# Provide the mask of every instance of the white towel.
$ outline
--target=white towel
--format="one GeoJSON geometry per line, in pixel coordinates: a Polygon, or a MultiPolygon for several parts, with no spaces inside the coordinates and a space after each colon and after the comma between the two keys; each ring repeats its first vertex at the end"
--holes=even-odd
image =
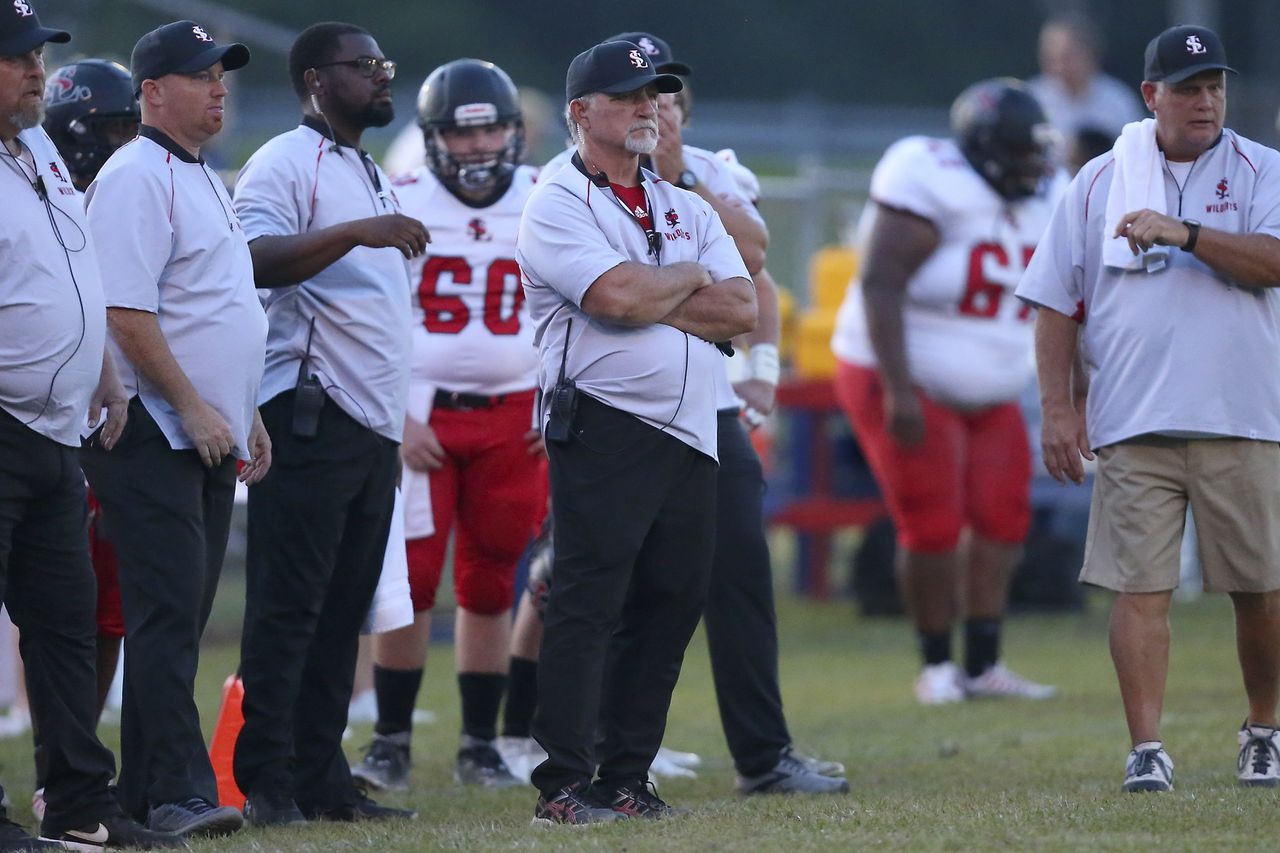
{"type": "Polygon", "coordinates": [[[1149,118],[1126,124],[1113,148],[1115,172],[1106,201],[1102,258],[1105,267],[1129,271],[1157,272],[1167,264],[1169,247],[1155,246],[1137,256],[1133,255],[1126,237],[1112,237],[1123,215],[1146,208],[1162,214],[1167,213],[1162,160],[1156,141],[1156,121],[1149,118]]]}
{"type": "Polygon", "coordinates": [[[411,624],[415,618],[409,585],[402,496],[398,488],[395,494],[392,522],[388,537],[381,574],[362,632],[366,634],[384,633],[411,624]]]}
{"type": "MultiPolygon", "coordinates": [[[[406,537],[412,539],[425,538],[433,535],[435,531],[430,493],[429,475],[425,472],[416,471],[406,466],[402,466],[401,488],[404,494],[404,526],[406,537]]],[[[433,385],[415,380],[410,383],[408,397],[408,412],[411,417],[424,423],[429,421],[437,388],[433,385]]]]}

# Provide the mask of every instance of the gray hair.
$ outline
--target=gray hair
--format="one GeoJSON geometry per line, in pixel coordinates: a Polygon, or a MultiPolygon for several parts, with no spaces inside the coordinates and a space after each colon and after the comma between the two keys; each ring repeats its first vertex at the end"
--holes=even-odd
{"type": "Polygon", "coordinates": [[[573,101],[579,101],[589,106],[591,104],[598,93],[593,92],[582,95],[567,104],[565,108],[565,112],[564,116],[568,132],[575,147],[581,144],[582,140],[582,132],[580,127],[573,117],[571,108],[573,101]]]}

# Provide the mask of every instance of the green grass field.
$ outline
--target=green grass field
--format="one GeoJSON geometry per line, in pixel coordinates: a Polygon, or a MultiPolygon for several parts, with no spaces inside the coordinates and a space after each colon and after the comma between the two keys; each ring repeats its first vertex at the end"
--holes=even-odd
{"type": "MultiPolygon", "coordinates": [[[[691,818],[666,824],[636,823],[584,829],[533,830],[529,826],[535,794],[529,791],[475,792],[454,786],[451,776],[458,720],[450,647],[435,645],[421,704],[439,714],[439,722],[415,732],[415,792],[385,801],[419,809],[419,821],[378,826],[313,825],[289,830],[248,830],[231,839],[193,844],[197,851],[426,850],[430,849],[773,850],[907,849],[911,850],[1064,849],[1254,850],[1272,848],[1280,839],[1280,802],[1276,791],[1238,790],[1234,783],[1237,729],[1245,711],[1236,667],[1229,605],[1220,597],[1177,606],[1173,617],[1175,642],[1165,725],[1166,743],[1177,764],[1174,794],[1125,796],[1118,791],[1128,745],[1105,642],[1106,602],[1098,598],[1086,614],[1013,618],[1009,627],[1008,663],[1030,676],[1061,685],[1062,698],[1042,703],[971,703],[960,707],[920,708],[910,694],[916,663],[905,622],[860,619],[849,603],[782,602],[782,670],[788,718],[797,744],[848,764],[852,793],[843,797],[742,799],[732,792],[733,773],[720,732],[703,639],[694,639],[667,727],[670,747],[699,752],[705,760],[698,779],[668,781],[660,789],[666,799],[695,809],[691,818]]],[[[207,731],[212,730],[221,680],[236,664],[236,648],[219,629],[203,660],[200,695],[207,731]]],[[[23,821],[32,778],[29,741],[18,738],[0,742],[0,770],[23,821]]],[[[220,619],[229,619],[241,588],[229,577],[220,619]]],[[[348,744],[351,757],[370,736],[367,725],[348,744]]],[[[113,745],[119,730],[106,725],[103,736],[113,745]]]]}

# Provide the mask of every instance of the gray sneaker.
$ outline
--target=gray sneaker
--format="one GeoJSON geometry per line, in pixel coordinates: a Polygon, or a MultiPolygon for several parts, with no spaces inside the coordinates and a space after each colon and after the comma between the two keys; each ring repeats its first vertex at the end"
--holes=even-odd
{"type": "Polygon", "coordinates": [[[1129,752],[1126,762],[1126,775],[1121,789],[1125,792],[1167,792],[1172,790],[1172,783],[1174,766],[1173,761],[1159,741],[1141,743],[1129,752]]]}
{"type": "Polygon", "coordinates": [[[411,763],[410,756],[410,732],[402,732],[389,735],[374,735],[363,759],[350,769],[353,779],[368,789],[408,792],[411,763]]]}
{"type": "Polygon", "coordinates": [[[849,791],[849,784],[843,777],[824,775],[817,772],[788,749],[783,751],[777,764],[767,773],[749,777],[738,776],[736,789],[744,795],[765,794],[822,794],[845,793],[849,791]]]}
{"type": "Polygon", "coordinates": [[[820,775],[832,777],[844,777],[846,773],[845,765],[838,761],[826,760],[800,750],[793,745],[789,745],[783,750],[783,754],[787,754],[803,764],[811,771],[820,775]]]}
{"type": "Polygon", "coordinates": [[[240,830],[244,824],[244,817],[240,810],[229,806],[216,806],[200,797],[193,797],[178,803],[165,803],[151,807],[147,820],[147,828],[154,832],[169,833],[183,837],[214,837],[230,835],[240,830]]]}
{"type": "Polygon", "coordinates": [[[1239,784],[1249,787],[1274,787],[1280,784],[1280,730],[1265,726],[1251,725],[1246,721],[1239,732],[1238,777],[1239,784]]]}
{"type": "Polygon", "coordinates": [[[455,772],[455,781],[464,784],[496,789],[502,789],[526,785],[526,783],[513,775],[497,750],[494,741],[485,740],[462,734],[455,772]]]}

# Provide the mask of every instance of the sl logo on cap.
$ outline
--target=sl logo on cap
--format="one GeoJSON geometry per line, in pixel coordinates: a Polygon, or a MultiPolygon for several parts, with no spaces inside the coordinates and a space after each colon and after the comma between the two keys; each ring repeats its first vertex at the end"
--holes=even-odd
{"type": "Polygon", "coordinates": [[[1188,52],[1192,54],[1202,54],[1207,53],[1207,49],[1202,43],[1200,39],[1197,35],[1191,35],[1186,38],[1185,42],[1188,52]]]}
{"type": "Polygon", "coordinates": [[[211,43],[214,41],[201,26],[197,25],[192,27],[192,32],[198,40],[211,43]]]}
{"type": "Polygon", "coordinates": [[[643,37],[636,43],[644,50],[647,55],[652,56],[658,55],[659,51],[657,47],[653,41],[647,37],[643,37]]]}
{"type": "Polygon", "coordinates": [[[629,58],[631,63],[635,68],[640,69],[648,67],[648,62],[638,49],[633,49],[629,51],[629,58]]]}
{"type": "Polygon", "coordinates": [[[30,5],[24,0],[13,0],[13,6],[18,15],[25,17],[32,16],[34,12],[30,5]]]}

